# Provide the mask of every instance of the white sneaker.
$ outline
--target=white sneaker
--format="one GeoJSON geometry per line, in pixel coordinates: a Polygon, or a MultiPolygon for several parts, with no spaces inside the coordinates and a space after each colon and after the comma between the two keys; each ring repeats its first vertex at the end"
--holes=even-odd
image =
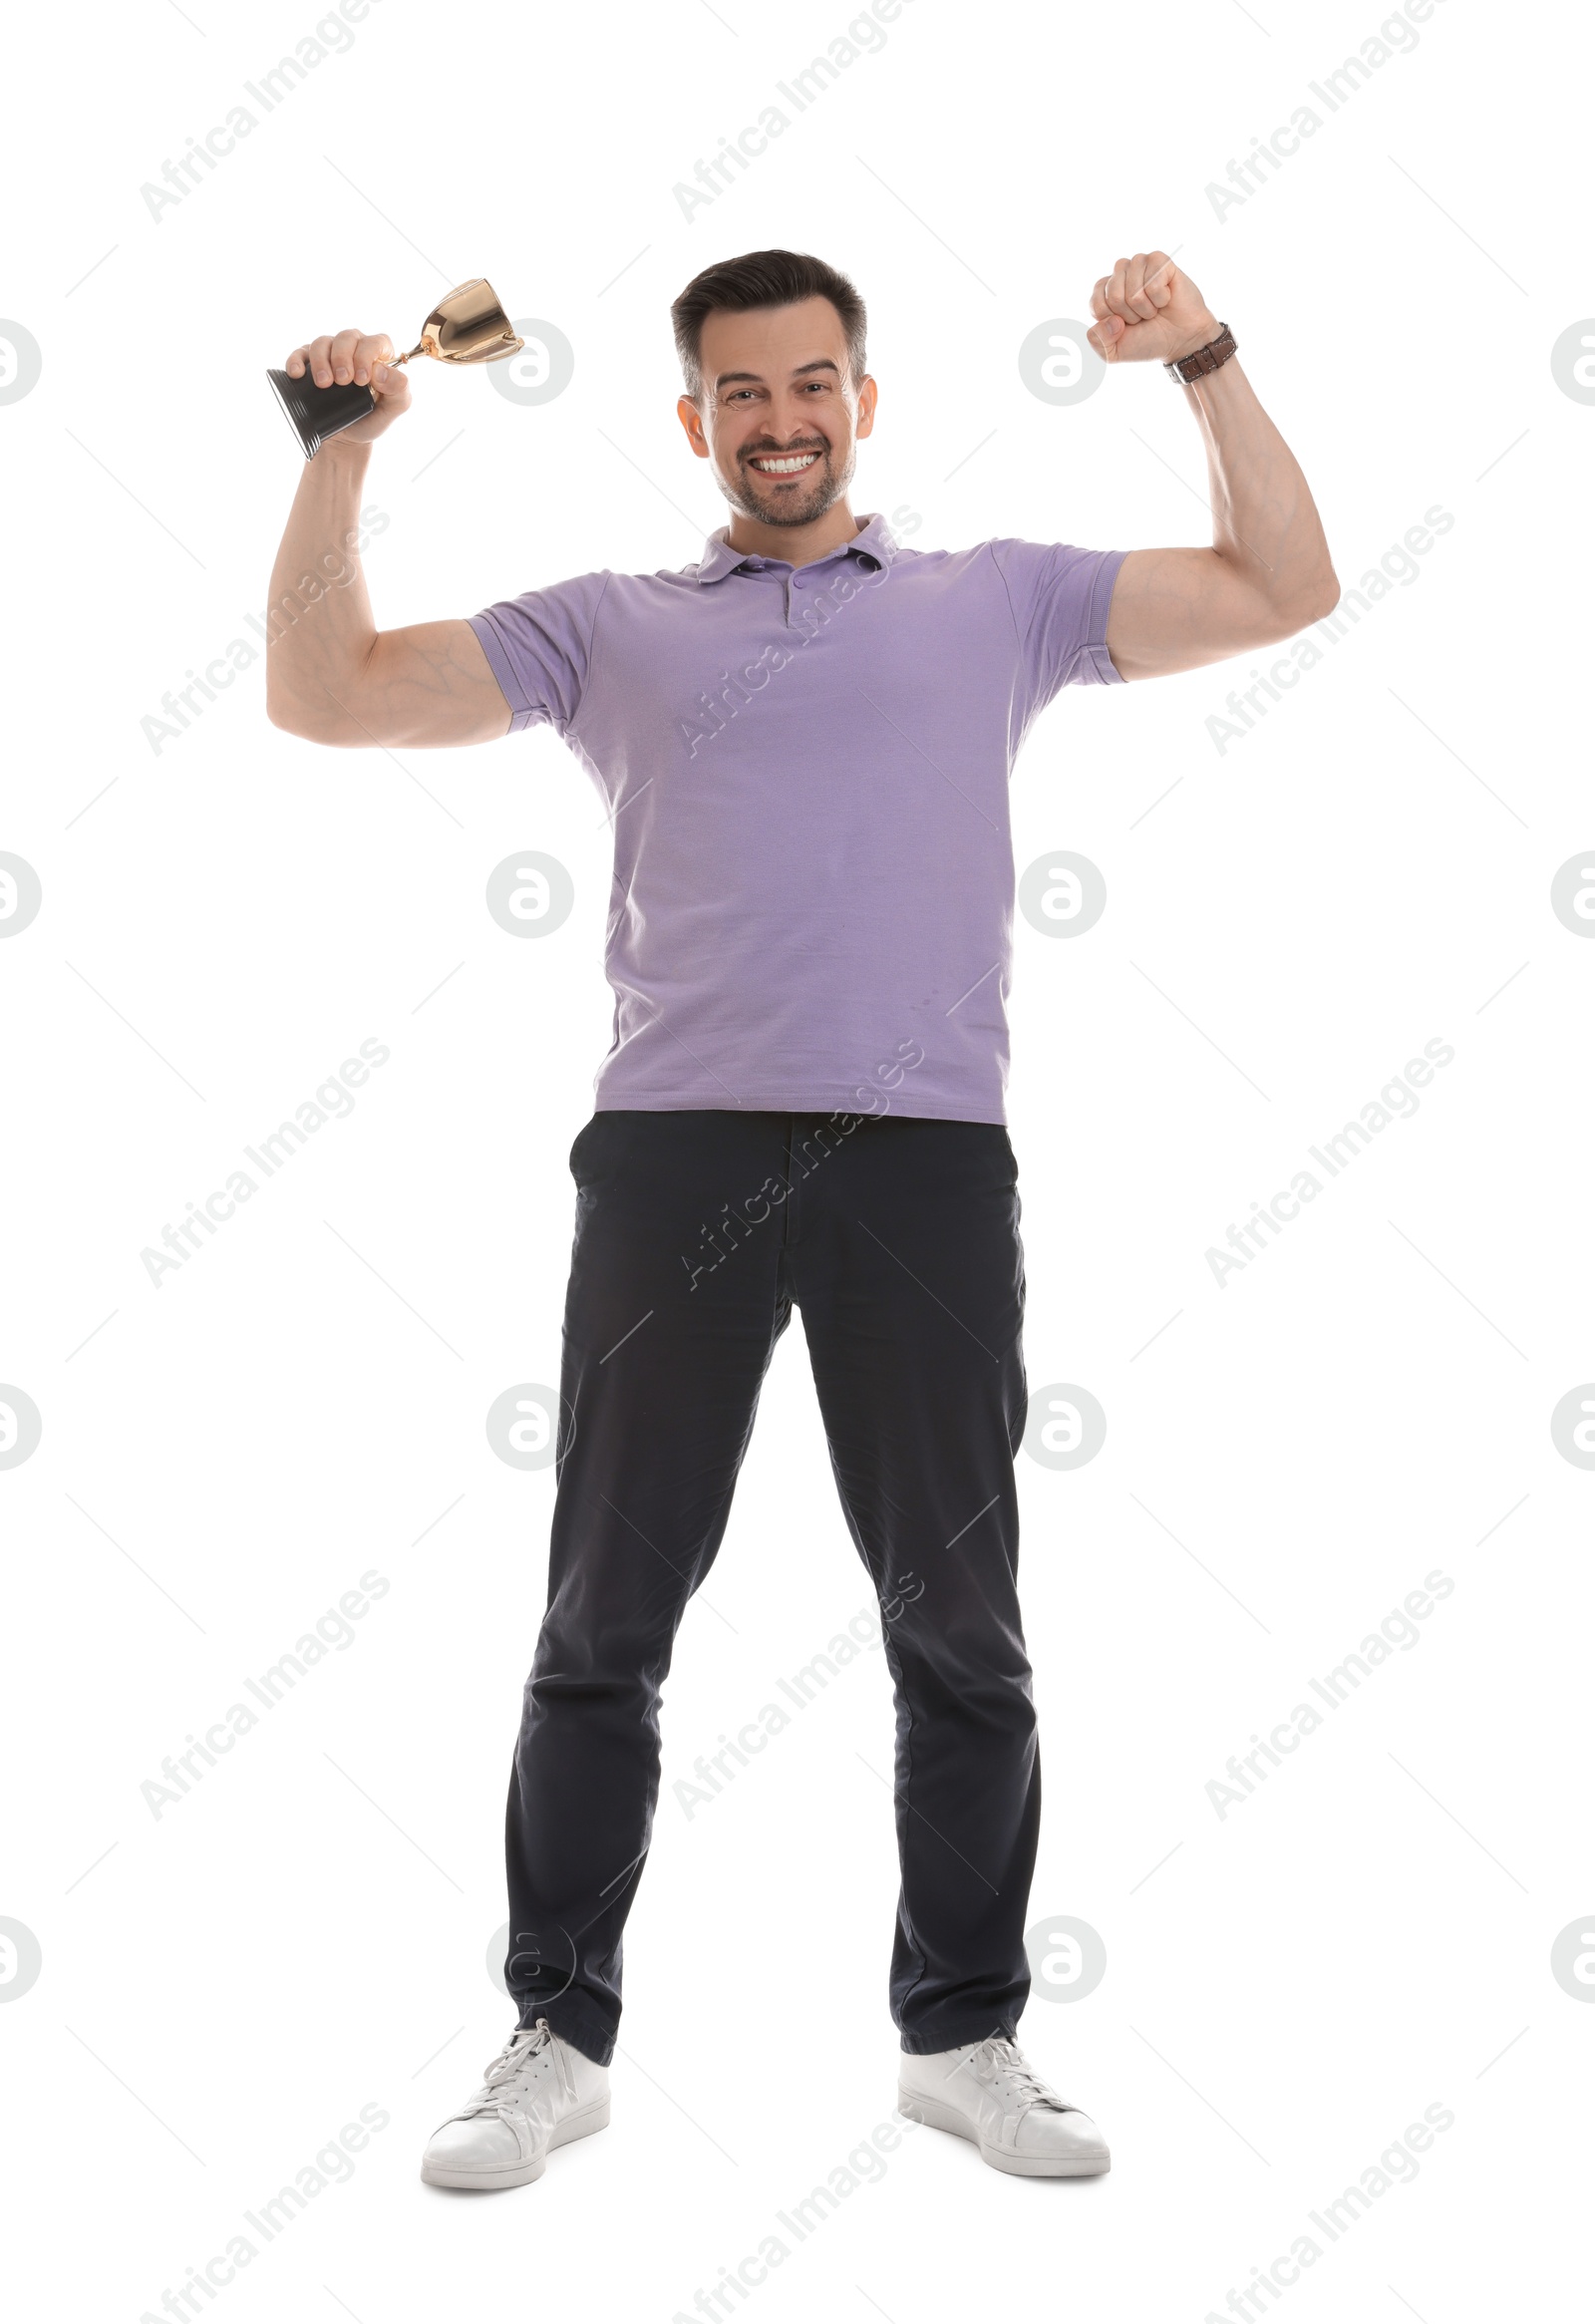
{"type": "Polygon", "coordinates": [[[1013,2039],[994,2036],[982,2042],[927,2056],[900,2054],[899,2109],[905,2117],[974,2142],[988,2165],[1019,2175],[1092,2175],[1110,2169],[1110,2152],[1096,2124],[1085,2113],[1064,2101],[1036,2074],[1013,2039]]]}
{"type": "Polygon", "coordinates": [[[527,2183],[543,2174],[548,2150],[603,2129],[610,2121],[608,2071],[556,2037],[544,2018],[532,2028],[516,2030],[484,2071],[483,2086],[468,2104],[435,2131],[424,2156],[421,2175],[426,2182],[447,2187],[496,2189],[527,2183]]]}

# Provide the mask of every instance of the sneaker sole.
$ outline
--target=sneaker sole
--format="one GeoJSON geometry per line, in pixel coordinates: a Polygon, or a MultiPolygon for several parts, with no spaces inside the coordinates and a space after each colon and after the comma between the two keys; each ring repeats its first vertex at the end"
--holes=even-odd
{"type": "Polygon", "coordinates": [[[549,2151],[607,2128],[610,2120],[610,2099],[606,2099],[565,2119],[554,2130],[545,2149],[527,2163],[487,2170],[473,2171],[445,2165],[434,2165],[424,2160],[421,2171],[422,2180],[430,2184],[454,2188],[489,2191],[530,2183],[542,2175],[549,2151]]]}
{"type": "Polygon", "coordinates": [[[976,2145],[984,2161],[997,2169],[1016,2175],[1047,2177],[1103,2174],[1112,2167],[1109,2156],[1060,2158],[1023,2155],[989,2145],[956,2109],[899,2088],[898,2099],[899,2112],[908,2119],[961,2138],[976,2145]]]}

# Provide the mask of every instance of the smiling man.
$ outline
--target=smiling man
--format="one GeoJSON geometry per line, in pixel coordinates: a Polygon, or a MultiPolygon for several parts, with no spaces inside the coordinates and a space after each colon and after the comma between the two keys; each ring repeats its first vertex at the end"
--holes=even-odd
{"type": "MultiPolygon", "coordinates": [[[[1013,892],[1007,782],[1032,720],[1069,683],[1115,684],[1192,668],[1286,638],[1332,609],[1339,591],[1308,485],[1234,359],[1235,340],[1163,252],[1121,258],[1094,287],[1092,342],[1109,363],[1160,361],[1203,433],[1215,519],[1212,545],[1121,551],[1000,537],[960,550],[914,550],[848,501],[859,446],[876,425],[862,302],[848,279],[816,258],[773,249],[710,266],[673,303],[684,433],[732,511],[692,565],[645,575],[598,569],[458,618],[378,632],[358,564],[339,552],[337,586],[310,588],[327,542],[353,540],[371,447],[410,404],[389,338],[347,330],[296,349],[289,372],[373,385],[378,408],[307,464],[271,583],[310,601],[269,649],[267,711],[288,732],[335,746],[453,746],[551,724],[588,770],[616,832],[606,963],[616,1013],[591,1116],[570,1150],[577,1218],[563,1328],[562,1423],[545,1613],[525,1694],[505,1820],[511,1942],[504,1972],[520,2021],[475,2095],[432,2138],[422,2175],[443,2186],[508,2187],[540,2176],[549,2149],[604,2127],[619,2015],[622,1929],[649,1847],[659,1783],[659,1704],[679,1620],[718,1552],[767,1365],[798,1306],[847,1526],[876,1591],[896,1706],[895,1805],[901,1883],[888,1982],[903,2112],[974,2142],[989,2164],[1017,2175],[1087,2175],[1110,2167],[1102,2133],[1031,2068],[1015,2037],[1030,1985],[1023,1937],[1042,1804],[1036,1714],[1017,1591],[1016,1456],[1026,1421],[1019,1193],[1004,1105],[1013,892]]],[[[826,1943],[823,1976],[843,1974],[845,1946],[826,1943]]]]}

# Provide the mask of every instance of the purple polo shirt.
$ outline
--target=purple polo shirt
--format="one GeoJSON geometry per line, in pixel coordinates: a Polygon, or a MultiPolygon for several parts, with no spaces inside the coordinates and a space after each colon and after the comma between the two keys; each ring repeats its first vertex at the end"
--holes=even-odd
{"type": "Polygon", "coordinates": [[[587,769],[612,819],[616,844],[605,965],[615,996],[614,1040],[595,1080],[596,1109],[845,1111],[1004,1123],[1014,879],[1007,791],[1014,760],[1036,714],[1068,683],[1121,683],[1105,645],[1110,598],[1123,553],[1004,538],[956,551],[907,549],[877,513],[848,542],[804,566],[734,551],[720,527],[697,564],[651,574],[590,573],[498,603],[470,618],[512,713],[511,730],[550,723],[587,769]]]}

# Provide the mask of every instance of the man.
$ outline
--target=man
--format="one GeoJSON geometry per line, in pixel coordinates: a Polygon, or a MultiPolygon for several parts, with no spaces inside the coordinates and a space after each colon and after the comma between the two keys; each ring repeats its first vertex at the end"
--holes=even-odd
{"type": "MultiPolygon", "coordinates": [[[[679,1618],[715,1558],[772,1349],[798,1304],[845,1518],[877,1593],[896,1706],[896,1814],[901,1885],[889,1982],[904,2114],[974,2141],[988,2163],[1018,2175],[1090,2174],[1110,2167],[1101,2132],[1034,2072],[1014,2039],[1029,1983],[1023,1936],[1041,1813],[1036,1721],[1018,1600],[1015,1460],[1026,1420],[1019,1198],[1003,1104],[1013,884],[1006,784],[1030,722],[1062,687],[1175,673],[1283,639],[1329,612],[1339,591],[1310,491],[1200,294],[1161,251],[1122,258],[1094,288],[1091,342],[1106,360],[1169,363],[1208,451],[1213,545],[1110,552],[1000,538],[960,552],[909,550],[846,496],[878,399],[865,367],[865,309],[850,281],[816,259],[776,249],[710,266],[673,303],[685,434],[733,511],[694,566],[645,576],[596,571],[460,618],[378,632],[357,563],[320,595],[304,586],[330,541],[352,541],[370,450],[410,403],[390,339],[349,329],[296,349],[289,373],[372,385],[378,408],[306,465],[271,584],[316,599],[270,647],[267,709],[276,726],[332,746],[458,746],[549,722],[587,766],[616,831],[606,970],[615,993],[615,1035],[570,1159],[578,1205],[563,1336],[562,1419],[546,1612],[525,1694],[505,1824],[516,2028],[475,2097],[433,2137],[422,2176],[444,2186],[504,2187],[540,2176],[548,2149],[604,2127],[620,2002],[621,1932],[648,1848],[659,1778],[658,1706],[679,1618]]],[[[976,430],[951,363],[935,381],[964,441],[976,430]]]]}

